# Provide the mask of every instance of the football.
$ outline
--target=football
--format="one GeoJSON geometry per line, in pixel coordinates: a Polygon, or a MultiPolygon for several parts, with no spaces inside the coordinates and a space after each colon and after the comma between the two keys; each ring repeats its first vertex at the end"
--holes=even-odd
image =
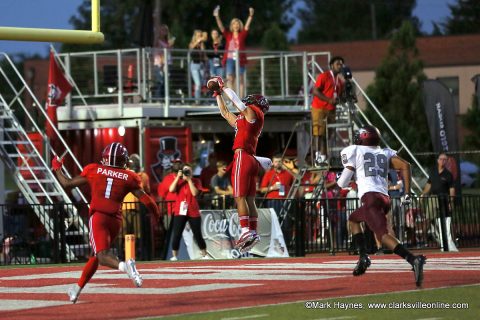
{"type": "Polygon", "coordinates": [[[220,87],[217,79],[216,78],[212,78],[207,81],[207,86],[210,91],[216,91],[220,89],[220,87]]]}

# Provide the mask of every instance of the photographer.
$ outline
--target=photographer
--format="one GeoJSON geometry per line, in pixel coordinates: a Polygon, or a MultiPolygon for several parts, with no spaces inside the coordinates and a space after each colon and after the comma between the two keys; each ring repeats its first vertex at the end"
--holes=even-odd
{"type": "Polygon", "coordinates": [[[330,70],[323,72],[317,78],[313,90],[313,97],[311,113],[312,122],[313,144],[313,152],[315,152],[315,160],[318,164],[326,160],[326,123],[334,123],[336,120],[336,106],[343,91],[344,84],[340,77],[344,62],[343,58],[339,56],[336,56],[331,58],[329,64],[330,70]]]}
{"type": "Polygon", "coordinates": [[[199,194],[201,186],[200,180],[192,177],[192,166],[188,164],[185,164],[182,170],[179,170],[176,177],[169,187],[169,191],[176,194],[174,215],[173,222],[172,253],[171,261],[178,261],[177,255],[183,230],[184,230],[187,220],[189,223],[195,240],[201,251],[201,253],[204,259],[208,259],[206,248],[206,244],[201,233],[201,219],[199,207],[196,197],[199,194]]]}

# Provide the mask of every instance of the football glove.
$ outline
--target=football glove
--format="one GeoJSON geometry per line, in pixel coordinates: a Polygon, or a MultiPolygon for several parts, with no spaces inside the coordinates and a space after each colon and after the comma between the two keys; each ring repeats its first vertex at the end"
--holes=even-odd
{"type": "Polygon", "coordinates": [[[406,194],[401,197],[401,206],[406,206],[410,205],[412,200],[410,195],[408,194],[406,194]]]}
{"type": "Polygon", "coordinates": [[[53,172],[61,169],[63,165],[64,159],[65,158],[60,158],[57,156],[55,156],[52,160],[51,164],[53,172]]]}
{"type": "Polygon", "coordinates": [[[217,83],[218,87],[213,90],[213,97],[215,97],[221,94],[224,87],[225,86],[222,77],[218,76],[213,76],[212,79],[211,77],[207,83],[207,88],[208,86],[208,82],[213,82],[213,81],[217,83]]]}

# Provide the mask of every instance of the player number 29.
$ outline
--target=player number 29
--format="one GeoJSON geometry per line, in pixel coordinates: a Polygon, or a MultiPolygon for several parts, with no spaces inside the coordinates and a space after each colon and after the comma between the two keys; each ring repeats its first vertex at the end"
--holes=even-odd
{"type": "Polygon", "coordinates": [[[109,199],[110,197],[112,187],[114,178],[107,178],[107,183],[105,191],[105,198],[109,199]]]}
{"type": "Polygon", "coordinates": [[[379,154],[375,155],[371,153],[366,153],[364,156],[364,166],[365,176],[379,176],[387,178],[388,171],[387,157],[383,154],[379,154]]]}

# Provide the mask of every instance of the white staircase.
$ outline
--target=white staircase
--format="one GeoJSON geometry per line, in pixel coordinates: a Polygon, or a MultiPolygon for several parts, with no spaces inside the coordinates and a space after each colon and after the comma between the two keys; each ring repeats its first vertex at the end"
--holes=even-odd
{"type": "MultiPolygon", "coordinates": [[[[66,252],[66,260],[74,260],[88,248],[88,229],[78,211],[50,169],[50,158],[57,155],[50,144],[48,139],[28,110],[23,101],[23,95],[30,94],[37,107],[41,105],[30,89],[10,58],[4,53],[0,53],[0,57],[3,61],[0,68],[0,79],[8,85],[0,87],[0,158],[11,173],[18,187],[43,225],[51,239],[58,239],[60,231],[56,228],[55,219],[59,219],[58,214],[59,210],[63,210],[66,216],[64,222],[67,229],[65,234],[67,239],[66,252]],[[16,116],[21,110],[34,128],[30,134],[36,132],[43,142],[34,144],[16,116]],[[73,245],[68,244],[69,235],[83,235],[81,243],[73,245]],[[20,84],[20,88],[16,88],[14,84],[20,84]],[[38,148],[40,143],[43,148],[38,148]]],[[[71,151],[55,128],[58,143],[62,149],[66,149],[66,155],[72,158],[75,163],[81,168],[71,151]]],[[[86,207],[87,201],[78,188],[76,191],[86,207]]],[[[40,119],[46,119],[46,113],[40,106],[40,119]]],[[[66,170],[65,175],[70,176],[66,170]]]]}

